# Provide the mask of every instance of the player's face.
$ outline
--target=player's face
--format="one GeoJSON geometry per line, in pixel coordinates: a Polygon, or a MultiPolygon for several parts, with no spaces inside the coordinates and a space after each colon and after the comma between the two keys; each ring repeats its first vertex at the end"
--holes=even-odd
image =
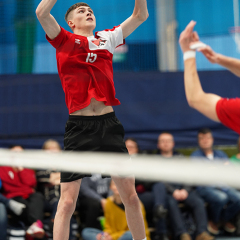
{"type": "Polygon", "coordinates": [[[95,29],[96,25],[96,19],[95,17],[92,9],[88,7],[85,6],[81,6],[73,10],[73,16],[72,20],[75,26],[75,28],[79,29],[83,29],[87,28],[91,30],[92,31],[95,29]]]}
{"type": "Polygon", "coordinates": [[[198,139],[199,147],[204,150],[206,150],[211,149],[213,145],[213,141],[214,141],[211,133],[207,133],[203,134],[204,133],[199,133],[198,135],[198,139]]]}
{"type": "Polygon", "coordinates": [[[173,150],[174,146],[174,140],[172,135],[170,134],[168,134],[164,133],[160,135],[158,139],[158,147],[161,151],[165,152],[169,152],[173,150]]]}

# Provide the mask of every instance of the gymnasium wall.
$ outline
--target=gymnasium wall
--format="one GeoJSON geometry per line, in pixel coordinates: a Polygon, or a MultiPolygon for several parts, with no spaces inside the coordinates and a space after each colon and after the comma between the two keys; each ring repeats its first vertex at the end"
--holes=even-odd
{"type": "MultiPolygon", "coordinates": [[[[177,147],[197,146],[197,140],[196,138],[198,129],[202,127],[210,127],[213,131],[215,139],[215,144],[231,145],[235,145],[237,138],[237,134],[218,123],[213,122],[188,106],[184,92],[183,77],[183,72],[169,73],[154,72],[122,72],[115,73],[114,78],[116,89],[116,97],[121,101],[121,105],[114,107],[117,117],[121,120],[126,132],[126,136],[136,137],[139,142],[141,149],[149,149],[156,148],[156,143],[158,135],[163,131],[168,131],[174,134],[177,147]]],[[[57,74],[36,75],[26,74],[20,75],[0,75],[0,147],[6,147],[12,143],[20,143],[29,148],[41,148],[43,141],[49,137],[57,139],[63,144],[64,127],[68,117],[68,112],[65,105],[64,94],[57,74]]],[[[240,83],[239,79],[227,71],[203,71],[199,73],[205,91],[212,92],[224,97],[235,97],[239,96],[240,83]]]]}
{"type": "MultiPolygon", "coordinates": [[[[46,41],[44,32],[37,20],[35,14],[35,10],[40,0],[0,0],[0,74],[31,73],[57,73],[57,71],[54,48],[46,41]]],[[[176,30],[177,37],[189,21],[193,19],[197,21],[196,29],[199,33],[202,40],[213,47],[217,51],[230,56],[239,57],[233,37],[229,33],[229,27],[234,26],[233,17],[233,1],[229,0],[175,0],[175,6],[177,27],[176,30]]],[[[156,1],[162,0],[148,0],[149,18],[143,25],[127,38],[127,45],[118,51],[114,57],[114,71],[150,71],[158,69],[157,56],[157,25],[156,19],[157,14],[156,1]]],[[[92,7],[97,18],[97,25],[96,30],[108,29],[118,25],[131,15],[134,5],[134,1],[126,0],[97,1],[92,0],[85,1],[92,7]]],[[[53,15],[61,26],[70,30],[64,20],[64,15],[69,6],[75,3],[75,0],[58,0],[52,11],[53,15]]],[[[210,65],[203,57],[198,56],[198,68],[204,70],[217,70],[222,68],[216,65],[210,65]]],[[[178,48],[178,70],[183,70],[182,54],[178,48]]]]}

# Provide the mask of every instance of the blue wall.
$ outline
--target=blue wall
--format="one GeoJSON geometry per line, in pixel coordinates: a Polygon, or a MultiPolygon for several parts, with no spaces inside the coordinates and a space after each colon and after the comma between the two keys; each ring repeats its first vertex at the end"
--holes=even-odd
{"type": "Polygon", "coordinates": [[[212,35],[224,35],[228,34],[229,27],[234,26],[233,9],[233,1],[231,0],[176,0],[176,16],[178,23],[178,32],[180,33],[192,19],[198,22],[196,28],[200,36],[212,35]]]}
{"type": "MultiPolygon", "coordinates": [[[[139,142],[142,149],[148,149],[155,148],[158,135],[163,131],[168,131],[174,134],[177,147],[184,146],[196,146],[197,142],[196,135],[199,128],[204,127],[210,127],[213,131],[216,144],[235,144],[237,140],[237,134],[218,123],[213,122],[188,106],[184,91],[183,76],[183,72],[170,73],[148,72],[132,72],[120,73],[115,73],[114,78],[116,90],[116,97],[121,101],[121,105],[114,107],[117,115],[122,122],[126,132],[126,136],[136,137],[139,142]]],[[[40,148],[44,140],[50,137],[57,138],[62,144],[65,124],[68,117],[68,112],[64,100],[64,94],[57,74],[49,75],[0,75],[0,147],[7,146],[11,143],[19,143],[23,144],[27,147],[35,147],[40,148]]],[[[202,81],[203,89],[207,92],[212,92],[224,97],[239,97],[240,82],[238,78],[226,71],[199,72],[202,81]]]]}
{"type": "MultiPolygon", "coordinates": [[[[233,0],[176,0],[177,35],[178,36],[192,18],[198,22],[196,28],[202,40],[214,47],[214,50],[230,56],[239,58],[240,56],[236,49],[236,45],[231,35],[229,35],[229,27],[233,26],[233,0]]],[[[50,44],[46,41],[44,31],[36,19],[34,10],[29,12],[27,5],[17,10],[17,0],[1,0],[0,9],[0,27],[3,34],[0,35],[0,74],[16,73],[17,59],[17,55],[16,32],[15,25],[26,13],[30,16],[34,16],[37,23],[36,27],[37,29],[35,38],[34,55],[34,59],[32,73],[57,73],[55,55],[55,51],[50,44]]],[[[150,15],[149,19],[130,36],[127,39],[127,44],[129,48],[127,55],[126,60],[118,64],[114,64],[115,71],[127,71],[131,70],[136,71],[157,70],[157,62],[156,51],[157,47],[156,28],[156,11],[155,2],[158,0],[148,0],[148,6],[150,15]]],[[[97,18],[97,25],[96,30],[100,30],[112,27],[119,24],[132,14],[134,5],[134,1],[124,0],[120,1],[116,0],[106,1],[102,1],[88,0],[87,3],[92,7],[97,18]]],[[[58,0],[52,11],[53,15],[62,27],[70,30],[64,20],[65,13],[69,6],[75,3],[75,0],[58,0]]],[[[219,66],[210,64],[199,56],[198,64],[198,68],[204,70],[216,70],[221,69],[219,66]]],[[[178,69],[182,71],[183,67],[182,55],[180,49],[178,49],[178,69]]],[[[34,0],[34,8],[35,10],[40,0],[34,0]]]]}

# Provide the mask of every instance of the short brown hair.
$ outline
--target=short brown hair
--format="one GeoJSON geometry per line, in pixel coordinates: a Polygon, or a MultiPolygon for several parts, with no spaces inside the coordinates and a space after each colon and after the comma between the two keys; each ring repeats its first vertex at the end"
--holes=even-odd
{"type": "Polygon", "coordinates": [[[77,3],[71,6],[67,11],[65,15],[65,19],[66,23],[68,20],[68,16],[71,11],[74,10],[79,7],[83,6],[90,7],[87,3],[82,2],[78,2],[80,3],[77,3]]]}

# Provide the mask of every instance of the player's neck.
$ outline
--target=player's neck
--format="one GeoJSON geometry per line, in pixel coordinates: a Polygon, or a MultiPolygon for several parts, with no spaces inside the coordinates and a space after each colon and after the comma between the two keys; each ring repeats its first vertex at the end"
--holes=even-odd
{"type": "Polygon", "coordinates": [[[74,34],[84,36],[86,37],[93,36],[93,31],[92,30],[82,29],[74,29],[73,33],[74,31],[74,34]]]}

